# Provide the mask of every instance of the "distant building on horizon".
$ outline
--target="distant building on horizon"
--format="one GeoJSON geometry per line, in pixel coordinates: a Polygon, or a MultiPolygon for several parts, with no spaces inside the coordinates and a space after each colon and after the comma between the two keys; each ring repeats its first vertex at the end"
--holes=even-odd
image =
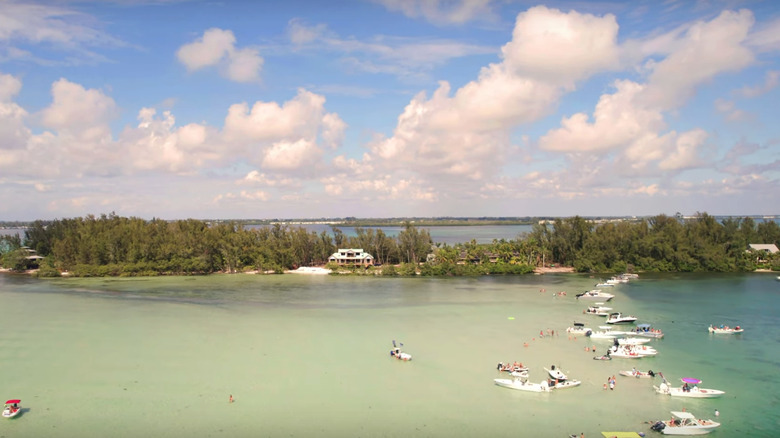
{"type": "Polygon", "coordinates": [[[328,260],[330,262],[334,262],[341,266],[373,266],[374,262],[374,259],[372,255],[363,251],[363,249],[338,249],[338,251],[330,256],[328,260]]]}

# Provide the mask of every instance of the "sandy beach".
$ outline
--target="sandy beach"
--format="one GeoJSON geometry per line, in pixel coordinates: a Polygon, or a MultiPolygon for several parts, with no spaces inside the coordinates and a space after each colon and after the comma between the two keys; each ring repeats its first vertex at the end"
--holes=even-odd
{"type": "Polygon", "coordinates": [[[533,272],[536,274],[557,273],[573,273],[577,271],[572,267],[536,267],[533,272]]]}

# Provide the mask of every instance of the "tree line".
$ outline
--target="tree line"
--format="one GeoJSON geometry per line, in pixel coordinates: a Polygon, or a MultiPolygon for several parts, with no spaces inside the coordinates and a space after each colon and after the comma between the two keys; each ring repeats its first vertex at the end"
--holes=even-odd
{"type": "Polygon", "coordinates": [[[121,217],[113,214],[35,222],[25,230],[24,239],[16,235],[0,237],[0,265],[15,270],[25,270],[33,263],[27,257],[34,253],[44,258],[37,262],[40,276],[56,276],[65,271],[75,276],[188,275],[253,271],[280,273],[301,266],[326,265],[330,256],[339,248],[360,248],[371,254],[380,268],[352,268],[354,272],[388,275],[453,275],[524,274],[541,265],[569,266],[580,272],[654,271],[659,272],[726,271],[750,271],[760,267],[780,270],[780,256],[757,254],[747,251],[749,243],[780,243],[780,226],[775,222],[755,222],[752,218],[719,220],[703,212],[688,220],[662,215],[631,222],[626,221],[598,224],[578,216],[556,219],[553,223],[535,224],[530,233],[481,245],[473,241],[453,245],[434,244],[429,231],[407,222],[396,237],[387,236],[381,229],[355,227],[355,236],[347,236],[338,228],[317,234],[304,228],[278,224],[249,228],[237,222],[210,222],[192,219],[172,221],[121,217]]]}

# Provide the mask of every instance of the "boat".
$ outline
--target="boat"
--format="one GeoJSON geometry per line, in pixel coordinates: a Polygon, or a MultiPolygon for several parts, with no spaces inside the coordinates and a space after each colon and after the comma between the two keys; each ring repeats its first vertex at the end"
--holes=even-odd
{"type": "Polygon", "coordinates": [[[592,333],[588,336],[592,339],[600,339],[613,340],[625,332],[613,331],[611,326],[599,326],[600,330],[596,331],[592,331],[592,333]]]}
{"type": "Polygon", "coordinates": [[[568,379],[568,378],[561,370],[556,368],[553,364],[550,369],[545,368],[545,372],[546,370],[551,379],[563,381],[568,379]]]}
{"type": "Polygon", "coordinates": [[[641,356],[652,356],[657,355],[657,350],[650,346],[645,345],[633,344],[618,344],[617,345],[613,344],[611,348],[611,353],[614,354],[618,350],[623,350],[629,353],[633,353],[637,354],[641,356]]]}
{"type": "Polygon", "coordinates": [[[546,380],[539,383],[531,383],[525,378],[503,379],[499,378],[494,380],[494,383],[499,386],[506,388],[532,392],[549,392],[553,389],[546,380]]]}
{"type": "Polygon", "coordinates": [[[21,413],[21,408],[19,405],[22,401],[18,399],[6,400],[3,411],[2,416],[6,418],[13,418],[21,413]]]}
{"type": "Polygon", "coordinates": [[[626,337],[624,338],[617,338],[617,342],[621,345],[641,345],[647,343],[651,341],[651,338],[630,337],[626,337]]]}
{"type": "Polygon", "coordinates": [[[657,375],[651,369],[647,372],[638,371],[635,367],[633,370],[627,371],[619,371],[620,375],[628,377],[641,378],[652,378],[657,375]]]}
{"type": "Polygon", "coordinates": [[[606,431],[600,433],[606,438],[641,438],[645,436],[644,433],[639,433],[631,431],[606,431]]]}
{"type": "Polygon", "coordinates": [[[594,356],[593,359],[596,360],[612,360],[611,356],[608,354],[606,355],[598,356],[594,356]]]}
{"type": "Polygon", "coordinates": [[[725,392],[717,389],[704,389],[697,386],[701,383],[701,379],[691,378],[684,378],[680,380],[684,383],[681,387],[671,387],[665,379],[658,387],[654,387],[657,393],[673,396],[695,398],[715,398],[720,397],[725,394],[725,392]]]}
{"type": "Polygon", "coordinates": [[[628,315],[624,315],[619,312],[614,312],[609,315],[606,320],[606,324],[615,324],[634,323],[638,318],[634,316],[628,315]]]}
{"type": "Polygon", "coordinates": [[[715,327],[717,326],[710,325],[708,328],[709,333],[722,334],[739,334],[745,331],[740,326],[736,326],[732,328],[728,326],[721,325],[720,327],[715,327]]]}
{"type": "Polygon", "coordinates": [[[613,346],[609,351],[609,356],[616,358],[639,359],[648,355],[639,354],[637,350],[631,346],[621,345],[619,346],[613,346]]]}
{"type": "Polygon", "coordinates": [[[656,329],[651,326],[651,324],[637,324],[635,328],[631,330],[631,334],[638,336],[658,339],[663,338],[664,334],[660,329],[656,329]]]}
{"type": "MultiPolygon", "coordinates": [[[[395,340],[393,340],[393,349],[390,350],[390,356],[400,360],[407,361],[411,360],[412,356],[409,354],[401,351],[401,350],[396,344],[395,340]]],[[[400,345],[403,346],[402,342],[400,345]]]]}
{"type": "Polygon", "coordinates": [[[710,420],[702,420],[696,419],[692,413],[684,411],[671,411],[672,417],[670,420],[657,422],[651,426],[652,430],[661,432],[670,435],[702,435],[710,433],[721,424],[710,420]]]}
{"type": "Polygon", "coordinates": [[[580,386],[582,382],[578,380],[574,380],[556,381],[551,380],[548,385],[551,385],[551,389],[563,389],[572,388],[578,386],[580,386]]]}
{"type": "Polygon", "coordinates": [[[526,369],[524,370],[516,371],[512,371],[511,374],[514,377],[518,378],[522,378],[527,379],[528,377],[528,370],[526,369]]]}
{"type": "Polygon", "coordinates": [[[602,287],[614,287],[615,285],[611,283],[603,282],[599,283],[597,283],[596,282],[595,287],[599,288],[602,287]]]}
{"type": "Polygon", "coordinates": [[[529,368],[525,366],[521,363],[516,361],[512,363],[508,363],[499,362],[497,365],[497,371],[504,371],[512,373],[518,372],[527,372],[529,368]]]}
{"type": "Polygon", "coordinates": [[[578,335],[577,334],[588,336],[593,333],[592,329],[585,327],[585,324],[583,323],[574,322],[572,327],[569,327],[566,329],[567,333],[578,335]]]}
{"type": "Polygon", "coordinates": [[[609,307],[599,306],[589,306],[585,311],[584,309],[583,313],[600,316],[608,316],[611,310],[613,310],[613,309],[609,307]]]}
{"type": "Polygon", "coordinates": [[[606,293],[599,289],[594,289],[576,295],[576,299],[588,299],[601,300],[608,301],[615,297],[613,294],[606,293]]]}

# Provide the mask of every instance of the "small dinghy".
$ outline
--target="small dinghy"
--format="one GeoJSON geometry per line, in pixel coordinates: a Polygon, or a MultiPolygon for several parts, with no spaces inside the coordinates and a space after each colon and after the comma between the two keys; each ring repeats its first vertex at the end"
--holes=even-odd
{"type": "Polygon", "coordinates": [[[2,414],[3,417],[8,418],[13,418],[20,414],[21,410],[20,404],[21,400],[17,399],[14,399],[6,401],[2,414]]]}

